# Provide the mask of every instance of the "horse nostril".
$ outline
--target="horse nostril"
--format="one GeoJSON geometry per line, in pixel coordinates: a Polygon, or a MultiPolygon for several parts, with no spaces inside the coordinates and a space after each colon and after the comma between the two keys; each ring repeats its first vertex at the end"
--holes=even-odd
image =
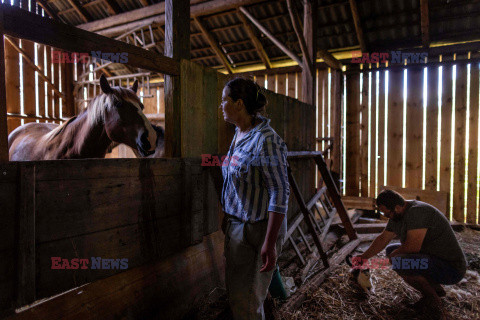
{"type": "Polygon", "coordinates": [[[145,132],[141,135],[140,142],[141,140],[141,145],[144,150],[150,150],[151,146],[149,141],[148,138],[148,134],[149,133],[145,132]]]}

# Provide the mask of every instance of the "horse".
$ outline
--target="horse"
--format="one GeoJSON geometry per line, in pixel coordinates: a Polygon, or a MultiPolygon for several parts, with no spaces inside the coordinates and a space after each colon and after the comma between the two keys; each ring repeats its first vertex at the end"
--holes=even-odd
{"type": "Polygon", "coordinates": [[[113,143],[123,143],[137,151],[140,156],[147,157],[155,152],[157,138],[157,134],[143,112],[143,105],[136,94],[138,87],[138,81],[134,82],[133,86],[128,88],[118,87],[111,87],[103,74],[100,78],[101,93],[92,99],[85,110],[80,114],[70,119],[61,125],[46,123],[29,123],[15,129],[8,137],[9,157],[10,161],[24,161],[68,159],[103,158],[113,143]]]}

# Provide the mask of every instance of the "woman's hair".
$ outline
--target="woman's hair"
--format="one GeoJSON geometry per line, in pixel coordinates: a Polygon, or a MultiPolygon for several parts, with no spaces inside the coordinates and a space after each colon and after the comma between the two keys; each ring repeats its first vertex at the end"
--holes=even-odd
{"type": "Polygon", "coordinates": [[[398,193],[392,190],[385,189],[379,193],[376,200],[376,206],[383,205],[388,209],[393,211],[394,210],[396,205],[403,206],[405,203],[405,199],[398,193]]]}
{"type": "Polygon", "coordinates": [[[249,114],[255,116],[258,114],[262,114],[265,112],[265,108],[267,101],[265,95],[261,92],[261,88],[254,81],[247,79],[238,77],[229,81],[225,86],[229,88],[230,92],[229,96],[233,101],[237,101],[238,99],[242,99],[248,113],[249,114]]]}

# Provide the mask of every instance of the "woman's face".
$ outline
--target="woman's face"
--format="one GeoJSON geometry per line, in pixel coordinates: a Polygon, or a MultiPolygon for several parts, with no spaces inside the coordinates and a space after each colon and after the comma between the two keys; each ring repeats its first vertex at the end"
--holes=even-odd
{"type": "Polygon", "coordinates": [[[224,119],[226,121],[234,124],[236,123],[239,116],[239,106],[238,104],[240,100],[238,100],[235,103],[229,95],[230,93],[230,88],[226,86],[223,90],[222,96],[222,100],[221,104],[219,108],[222,110],[224,119]]]}

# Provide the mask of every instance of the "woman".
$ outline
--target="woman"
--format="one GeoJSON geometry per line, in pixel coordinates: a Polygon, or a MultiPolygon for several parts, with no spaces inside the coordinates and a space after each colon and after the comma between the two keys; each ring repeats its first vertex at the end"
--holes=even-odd
{"type": "Polygon", "coordinates": [[[259,87],[251,80],[236,78],[226,84],[223,91],[221,108],[223,112],[224,120],[237,126],[235,135],[222,167],[224,182],[222,192],[222,204],[225,215],[224,231],[225,235],[226,283],[228,296],[234,319],[264,319],[263,305],[271,280],[277,257],[281,250],[287,227],[286,215],[288,206],[289,188],[286,157],[287,149],[285,144],[269,124],[270,120],[261,116],[267,102],[259,87]]]}

